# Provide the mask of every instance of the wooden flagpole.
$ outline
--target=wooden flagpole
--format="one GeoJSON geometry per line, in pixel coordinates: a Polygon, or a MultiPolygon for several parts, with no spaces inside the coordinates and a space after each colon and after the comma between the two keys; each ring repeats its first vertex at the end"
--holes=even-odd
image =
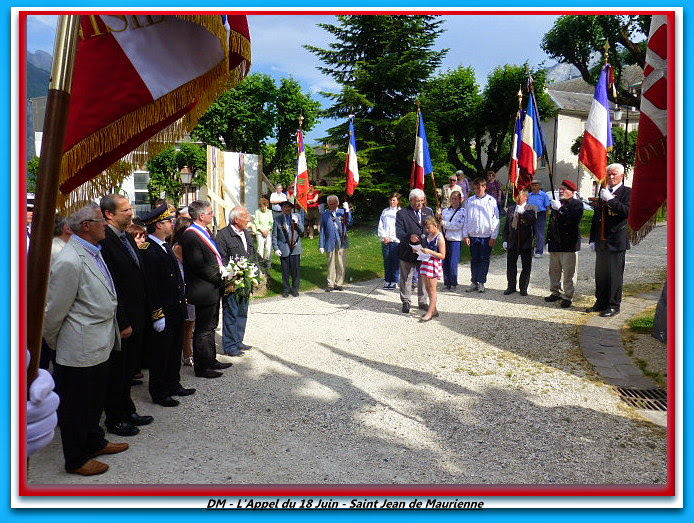
{"type": "Polygon", "coordinates": [[[27,329],[27,346],[31,355],[31,361],[27,371],[27,385],[31,384],[38,374],[42,336],[45,302],[47,292],[51,249],[55,219],[56,204],[67,123],[80,19],[80,15],[60,15],[58,24],[54,49],[54,55],[44,123],[30,242],[27,258],[27,300],[26,307],[27,329]]]}

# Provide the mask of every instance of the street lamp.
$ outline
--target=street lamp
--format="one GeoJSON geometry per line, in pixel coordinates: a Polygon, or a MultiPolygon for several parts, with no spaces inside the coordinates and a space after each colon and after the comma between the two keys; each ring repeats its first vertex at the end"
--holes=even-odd
{"type": "Polygon", "coordinates": [[[188,207],[189,199],[189,188],[192,182],[193,174],[187,165],[181,169],[179,173],[181,181],[185,188],[185,203],[188,207]]]}

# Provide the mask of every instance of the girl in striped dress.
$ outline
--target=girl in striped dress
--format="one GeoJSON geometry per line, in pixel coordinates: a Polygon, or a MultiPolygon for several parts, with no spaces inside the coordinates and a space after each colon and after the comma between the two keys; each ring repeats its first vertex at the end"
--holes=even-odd
{"type": "Polygon", "coordinates": [[[423,254],[429,255],[428,259],[422,261],[420,272],[420,276],[424,278],[425,288],[429,298],[429,307],[425,315],[421,317],[420,321],[425,322],[439,316],[437,308],[437,286],[438,280],[442,278],[442,261],[446,255],[446,249],[445,240],[440,231],[438,223],[434,216],[428,216],[424,222],[424,227],[428,234],[426,247],[421,250],[423,254]]]}

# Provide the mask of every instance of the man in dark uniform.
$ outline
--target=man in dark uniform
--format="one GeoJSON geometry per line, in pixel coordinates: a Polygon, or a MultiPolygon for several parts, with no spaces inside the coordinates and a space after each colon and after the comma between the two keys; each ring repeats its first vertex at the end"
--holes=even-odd
{"type": "Polygon", "coordinates": [[[581,242],[580,224],[583,213],[583,205],[581,201],[573,196],[577,188],[575,183],[569,180],[563,180],[559,190],[560,201],[551,200],[550,204],[552,209],[549,226],[548,243],[548,249],[550,253],[549,273],[551,294],[543,299],[547,302],[561,301],[561,308],[570,308],[574,294],[576,279],[576,273],[581,242]]]}
{"type": "Polygon", "coordinates": [[[528,203],[528,190],[524,189],[519,192],[517,199],[517,204],[508,206],[506,213],[507,217],[503,232],[504,247],[507,251],[507,288],[503,294],[508,295],[516,292],[517,268],[517,260],[520,255],[522,268],[518,285],[521,296],[526,296],[530,278],[532,263],[532,250],[535,225],[537,218],[537,207],[528,203]]]}
{"type": "Polygon", "coordinates": [[[622,296],[623,276],[625,265],[625,251],[630,248],[627,231],[627,221],[630,205],[631,189],[623,185],[624,167],[620,164],[616,163],[608,166],[606,170],[607,188],[601,189],[599,198],[596,202],[590,233],[590,246],[596,253],[595,276],[596,291],[595,289],[596,302],[586,312],[600,312],[600,316],[609,317],[619,314],[622,296]]]}
{"type": "MultiPolygon", "coordinates": [[[[216,240],[222,260],[225,265],[234,257],[245,258],[251,262],[257,264],[257,254],[253,242],[253,237],[247,228],[251,217],[246,207],[236,207],[229,212],[229,225],[219,231],[216,240]]],[[[243,342],[246,328],[250,296],[246,296],[230,293],[223,297],[223,351],[226,356],[243,356],[245,351],[253,348],[243,342]]]]}
{"type": "Polygon", "coordinates": [[[195,305],[195,324],[193,336],[193,355],[194,369],[196,377],[211,378],[221,377],[222,373],[218,371],[229,367],[233,364],[217,361],[216,354],[215,331],[218,325],[220,300],[224,285],[222,273],[223,263],[214,239],[207,227],[212,223],[214,214],[210,202],[198,200],[190,204],[188,209],[193,223],[184,233],[181,240],[183,256],[187,302],[195,305]]]}
{"type": "Polygon", "coordinates": [[[180,402],[171,396],[185,396],[195,393],[195,388],[183,388],[180,382],[180,372],[183,343],[183,328],[187,313],[184,282],[176,257],[166,240],[173,235],[175,213],[164,203],[149,213],[141,217],[149,235],[147,240],[139,246],[144,265],[145,274],[151,286],[151,302],[156,306],[161,306],[151,314],[157,317],[150,337],[149,392],[153,402],[166,407],[176,407],[180,402]]]}
{"type": "Polygon", "coordinates": [[[113,278],[118,298],[117,318],[121,336],[121,351],[113,351],[109,359],[109,382],[105,405],[106,427],[109,432],[122,436],[131,436],[140,432],[136,425],[145,425],[153,422],[153,416],[138,416],[130,392],[131,379],[142,351],[143,337],[147,323],[154,320],[150,317],[147,291],[148,283],[143,270],[143,263],[134,240],[126,230],[132,222],[133,211],[128,199],[118,194],[110,194],[103,197],[100,202],[100,208],[107,223],[105,239],[101,241],[102,255],[113,278]]]}

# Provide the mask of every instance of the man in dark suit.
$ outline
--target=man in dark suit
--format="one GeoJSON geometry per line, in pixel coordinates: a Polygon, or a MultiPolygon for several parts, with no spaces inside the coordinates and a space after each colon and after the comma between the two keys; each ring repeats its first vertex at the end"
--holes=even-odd
{"type": "Polygon", "coordinates": [[[606,170],[607,188],[601,188],[600,197],[594,204],[595,208],[590,233],[590,245],[596,254],[595,275],[596,295],[596,303],[586,311],[590,312],[600,312],[600,316],[610,317],[619,313],[621,304],[626,250],[630,248],[627,231],[627,222],[630,206],[631,189],[623,185],[624,167],[620,164],[616,163],[608,166],[606,170]]]}
{"type": "MultiPolygon", "coordinates": [[[[253,243],[253,237],[247,228],[251,218],[247,208],[238,206],[231,210],[229,214],[229,225],[219,231],[216,240],[222,260],[225,265],[234,257],[245,258],[256,265],[258,261],[257,253],[253,243]]],[[[243,342],[245,333],[249,306],[250,296],[231,292],[222,298],[223,304],[223,351],[226,356],[243,356],[245,351],[253,348],[243,342]]]]}
{"type": "Polygon", "coordinates": [[[282,213],[273,221],[272,236],[272,248],[280,258],[283,282],[283,297],[287,298],[290,293],[295,297],[299,295],[300,279],[300,262],[302,251],[301,237],[304,230],[304,226],[298,214],[292,213],[293,205],[287,201],[281,203],[282,213]]]}
{"type": "Polygon", "coordinates": [[[516,291],[517,269],[517,260],[520,255],[521,261],[521,272],[518,287],[522,296],[526,296],[530,278],[532,263],[532,250],[535,225],[537,218],[537,207],[528,203],[528,189],[522,189],[517,196],[517,204],[508,206],[506,214],[507,217],[503,232],[503,246],[507,251],[507,288],[503,294],[508,296],[516,291]]]}
{"type": "Polygon", "coordinates": [[[183,388],[180,381],[180,372],[183,343],[183,328],[187,313],[184,282],[176,257],[166,240],[173,235],[175,213],[165,203],[140,218],[147,229],[148,239],[139,246],[146,276],[151,286],[152,302],[161,306],[154,314],[159,318],[155,321],[153,331],[150,336],[149,392],[153,402],[166,407],[176,407],[180,402],[171,396],[185,396],[195,393],[195,388],[183,388]]]}
{"type": "Polygon", "coordinates": [[[123,436],[131,436],[140,432],[137,426],[150,424],[154,417],[138,415],[130,393],[131,379],[136,370],[142,351],[145,329],[149,327],[148,323],[156,319],[150,316],[149,298],[147,293],[148,283],[143,271],[143,263],[133,238],[125,231],[132,222],[133,211],[127,198],[118,194],[110,194],[103,197],[100,202],[100,208],[107,223],[105,239],[100,242],[103,257],[113,278],[118,298],[117,318],[121,337],[121,351],[113,351],[109,360],[109,384],[105,407],[107,431],[123,436]]]}
{"type": "Polygon", "coordinates": [[[224,285],[222,273],[224,264],[214,239],[207,227],[212,223],[214,213],[210,202],[198,200],[190,204],[188,208],[193,223],[182,236],[181,243],[183,258],[187,301],[195,306],[195,324],[193,336],[194,372],[197,377],[212,378],[220,377],[222,373],[217,371],[230,367],[232,363],[223,363],[216,359],[215,331],[218,325],[220,300],[224,285]]]}
{"type": "MultiPolygon", "coordinates": [[[[425,195],[421,189],[413,189],[409,195],[409,206],[398,211],[396,215],[396,235],[399,241],[400,274],[399,287],[403,313],[409,313],[412,282],[414,271],[419,269],[421,262],[417,260],[417,255],[411,248],[411,244],[426,245],[424,225],[424,219],[433,214],[430,209],[424,207],[425,195]]],[[[418,308],[428,310],[428,297],[424,289],[423,279],[420,278],[418,284],[418,308]]]]}
{"type": "Polygon", "coordinates": [[[563,180],[559,190],[560,200],[551,200],[550,204],[552,209],[549,226],[548,243],[548,249],[550,253],[549,273],[551,294],[543,299],[547,302],[553,302],[561,300],[560,305],[563,309],[571,306],[575,290],[577,262],[581,244],[580,224],[583,213],[583,203],[574,196],[577,187],[575,183],[569,180],[563,180]]]}

